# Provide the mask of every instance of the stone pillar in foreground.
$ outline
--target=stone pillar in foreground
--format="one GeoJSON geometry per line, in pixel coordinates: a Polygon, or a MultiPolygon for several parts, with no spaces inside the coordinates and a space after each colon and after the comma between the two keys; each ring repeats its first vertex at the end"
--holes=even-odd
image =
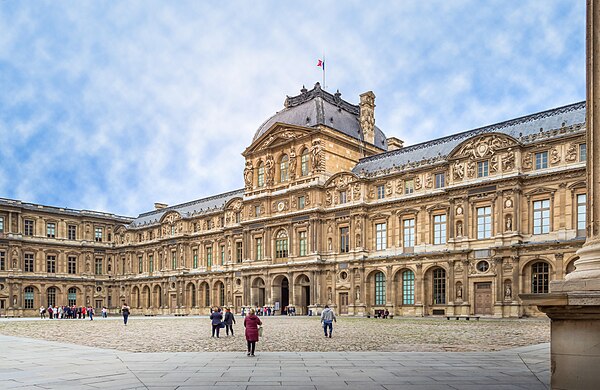
{"type": "Polygon", "coordinates": [[[550,294],[524,294],[520,296],[526,304],[534,304],[551,319],[551,389],[595,389],[600,387],[600,197],[600,89],[600,0],[587,0],[586,71],[587,183],[587,238],[585,244],[577,253],[580,258],[575,262],[576,270],[567,275],[565,280],[550,282],[550,294]]]}

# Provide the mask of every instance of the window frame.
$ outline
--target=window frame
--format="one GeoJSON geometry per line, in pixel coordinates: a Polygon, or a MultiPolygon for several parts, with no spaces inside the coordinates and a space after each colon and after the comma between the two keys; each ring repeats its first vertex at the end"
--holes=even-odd
{"type": "Polygon", "coordinates": [[[385,186],[384,184],[380,184],[376,186],[377,199],[385,199],[385,186]]]}
{"type": "Polygon", "coordinates": [[[349,226],[341,226],[343,227],[339,227],[339,246],[340,244],[339,251],[341,253],[349,253],[350,249],[350,237],[349,226]]]}
{"type": "Polygon", "coordinates": [[[238,263],[242,263],[243,261],[243,245],[242,241],[236,241],[236,262],[238,263]]]}
{"type": "Polygon", "coordinates": [[[34,236],[35,228],[35,224],[34,220],[29,219],[25,219],[24,222],[24,235],[27,236],[34,236]]]}
{"type": "Polygon", "coordinates": [[[413,271],[409,269],[405,269],[407,270],[402,271],[401,276],[402,290],[401,288],[402,294],[402,305],[414,305],[415,299],[414,301],[415,295],[415,275],[413,271]],[[408,277],[409,274],[412,277],[408,277]]]}
{"type": "Polygon", "coordinates": [[[575,203],[576,211],[575,209],[576,220],[575,224],[577,237],[587,237],[587,193],[581,193],[575,195],[575,203]]]}
{"type": "Polygon", "coordinates": [[[550,198],[549,198],[532,201],[532,228],[533,226],[532,234],[535,235],[549,234],[551,231],[551,210],[552,206],[550,198]],[[544,207],[544,202],[547,202],[548,206],[544,207]],[[547,213],[547,216],[544,214],[547,213]]]}
{"type": "Polygon", "coordinates": [[[381,271],[377,271],[373,277],[374,283],[374,306],[382,306],[386,304],[386,281],[385,274],[381,271]]]}
{"type": "Polygon", "coordinates": [[[377,251],[386,250],[387,248],[387,222],[378,222],[380,223],[375,223],[375,248],[377,251]]]}
{"type": "Polygon", "coordinates": [[[72,255],[69,255],[67,258],[67,273],[70,274],[77,274],[77,257],[72,255]]]}
{"type": "Polygon", "coordinates": [[[46,259],[46,273],[56,273],[57,269],[57,256],[54,254],[47,254],[46,259]]]}
{"type": "Polygon", "coordinates": [[[543,261],[535,261],[531,266],[531,294],[544,294],[549,292],[550,272],[550,267],[548,263],[543,261]],[[540,265],[542,269],[540,271],[540,265]]]}
{"type": "Polygon", "coordinates": [[[443,172],[438,172],[440,173],[436,173],[435,176],[434,187],[437,189],[446,187],[445,186],[445,173],[443,172]]]}
{"type": "Polygon", "coordinates": [[[289,157],[285,154],[281,157],[280,162],[280,183],[284,183],[288,181],[289,181],[289,157]]]}
{"type": "Polygon", "coordinates": [[[403,239],[403,248],[414,248],[416,241],[416,217],[402,219],[403,239]],[[407,242],[412,243],[412,245],[407,245],[407,242]],[[412,224],[408,223],[409,221],[412,221],[412,224]]]}
{"type": "MultiPolygon", "coordinates": [[[[35,272],[35,255],[32,253],[24,253],[24,272],[35,272]]],[[[2,257],[1,253],[3,253],[4,252],[0,252],[0,257],[2,257]]],[[[4,270],[3,269],[0,265],[0,270],[4,270]]]]}
{"type": "Polygon", "coordinates": [[[97,275],[103,275],[103,259],[99,257],[97,257],[96,259],[95,257],[94,270],[94,274],[97,275]]]}
{"type": "Polygon", "coordinates": [[[299,256],[306,256],[307,254],[307,230],[303,230],[298,232],[299,252],[298,251],[299,256]]]}
{"type": "Polygon", "coordinates": [[[446,304],[446,294],[447,290],[446,281],[446,273],[445,269],[439,267],[432,270],[432,299],[433,305],[441,305],[446,304]]]}
{"type": "Polygon", "coordinates": [[[447,214],[435,214],[432,216],[433,224],[433,245],[443,245],[447,243],[447,214]]]}
{"type": "Polygon", "coordinates": [[[29,286],[24,289],[24,300],[23,305],[24,303],[24,309],[32,309],[34,308],[35,296],[35,289],[31,286],[29,286]]]}
{"type": "Polygon", "coordinates": [[[310,159],[309,151],[308,149],[304,149],[301,155],[301,175],[302,177],[310,175],[309,174],[309,157],[310,159]]]}
{"type": "Polygon", "coordinates": [[[339,204],[346,204],[347,202],[347,191],[343,190],[342,190],[340,191],[339,192],[339,204]]]}
{"type": "Polygon", "coordinates": [[[287,233],[284,229],[280,229],[277,233],[275,239],[275,258],[280,259],[287,258],[289,255],[289,237],[287,233]]]}
{"type": "Polygon", "coordinates": [[[492,221],[492,206],[482,206],[476,208],[476,213],[477,222],[476,220],[477,232],[477,239],[480,240],[484,239],[488,239],[492,237],[493,222],[492,221]]]}
{"type": "Polygon", "coordinates": [[[415,192],[414,181],[414,179],[404,180],[404,194],[407,195],[411,194],[415,192]]]}
{"type": "Polygon", "coordinates": [[[101,227],[95,227],[94,230],[94,238],[95,242],[102,242],[103,240],[103,228],[101,227]]]}
{"type": "Polygon", "coordinates": [[[262,237],[255,237],[255,241],[254,239],[255,245],[255,256],[257,261],[261,261],[263,258],[262,237]]]}
{"type": "Polygon", "coordinates": [[[534,157],[534,166],[535,170],[539,170],[548,168],[548,151],[542,151],[538,152],[535,152],[534,157]]]}
{"type": "Polygon", "coordinates": [[[587,145],[586,143],[582,143],[580,144],[579,145],[578,152],[579,162],[587,162],[587,145]]]}
{"type": "Polygon", "coordinates": [[[481,161],[477,161],[477,177],[479,178],[488,177],[489,175],[489,160],[485,160],[481,161]]]}
{"type": "Polygon", "coordinates": [[[76,240],[77,238],[77,226],[75,225],[69,224],[67,228],[67,238],[70,240],[76,240]]]}

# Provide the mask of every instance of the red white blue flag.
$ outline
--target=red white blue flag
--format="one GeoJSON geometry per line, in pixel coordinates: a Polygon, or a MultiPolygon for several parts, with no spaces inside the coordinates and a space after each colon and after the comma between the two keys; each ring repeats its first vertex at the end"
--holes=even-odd
{"type": "Polygon", "coordinates": [[[322,68],[324,71],[325,67],[325,62],[320,59],[319,58],[317,65],[317,66],[322,68]]]}

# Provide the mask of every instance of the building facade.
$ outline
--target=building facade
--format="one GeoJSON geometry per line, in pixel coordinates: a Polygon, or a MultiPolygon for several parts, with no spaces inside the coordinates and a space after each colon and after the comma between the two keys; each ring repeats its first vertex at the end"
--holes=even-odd
{"type": "Polygon", "coordinates": [[[312,90],[302,89],[300,95],[286,98],[284,109],[263,123],[243,154],[246,161],[243,173],[246,188],[174,206],[155,203],[155,210],[130,218],[104,213],[48,207],[6,199],[0,200],[0,315],[35,316],[40,305],[59,304],[91,305],[116,310],[126,301],[136,314],[207,314],[213,306],[231,306],[237,313],[245,306],[274,306],[280,312],[293,305],[299,315],[329,305],[342,315],[368,315],[386,309],[396,316],[461,315],[475,314],[499,317],[514,317],[539,314],[535,308],[521,303],[519,293],[547,293],[549,281],[563,278],[570,271],[586,235],[585,102],[573,104],[407,147],[398,138],[387,138],[375,124],[375,96],[371,91],[361,95],[357,106],[321,89],[318,82],[312,90]]]}

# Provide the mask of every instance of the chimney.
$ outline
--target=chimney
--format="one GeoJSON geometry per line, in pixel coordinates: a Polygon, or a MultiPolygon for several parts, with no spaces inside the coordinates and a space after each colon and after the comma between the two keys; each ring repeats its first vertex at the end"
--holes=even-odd
{"type": "Polygon", "coordinates": [[[404,141],[401,140],[395,137],[389,137],[391,138],[387,138],[388,151],[398,150],[399,149],[403,148],[404,141]]]}
{"type": "Polygon", "coordinates": [[[365,141],[371,144],[375,144],[375,118],[374,114],[375,104],[375,95],[371,90],[360,95],[360,116],[359,120],[363,133],[365,141]]]}
{"type": "Polygon", "coordinates": [[[156,202],[154,204],[155,210],[158,210],[163,209],[168,207],[168,204],[156,202]]]}

